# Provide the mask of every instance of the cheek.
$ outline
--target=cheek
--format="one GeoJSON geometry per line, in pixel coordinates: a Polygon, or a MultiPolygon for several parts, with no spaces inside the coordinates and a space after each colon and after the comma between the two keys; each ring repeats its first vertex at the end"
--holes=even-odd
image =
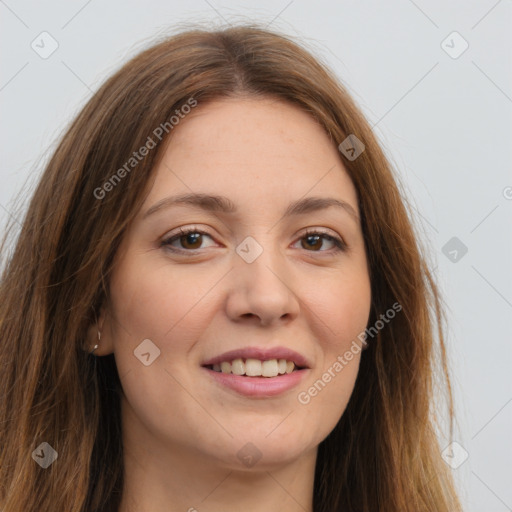
{"type": "Polygon", "coordinates": [[[356,286],[352,288],[346,288],[338,293],[338,299],[332,303],[330,310],[332,330],[336,336],[331,340],[337,348],[341,350],[361,333],[365,330],[369,318],[371,303],[371,295],[368,288],[356,286]]]}
{"type": "Polygon", "coordinates": [[[318,330],[318,340],[322,347],[324,354],[332,356],[333,352],[344,351],[359,334],[365,330],[369,318],[371,303],[371,289],[368,275],[366,271],[350,268],[321,280],[317,282],[313,293],[303,294],[307,299],[305,311],[309,311],[312,319],[310,325],[315,325],[318,330]],[[312,320],[316,317],[316,321],[312,320]]]}
{"type": "MultiPolygon", "coordinates": [[[[197,418],[192,424],[203,425],[207,419],[204,410],[184,391],[183,384],[186,380],[182,366],[188,352],[194,344],[198,335],[211,320],[204,314],[208,304],[207,293],[220,278],[213,275],[205,276],[197,272],[183,272],[176,268],[172,273],[160,263],[144,264],[135,258],[118,266],[111,279],[111,296],[115,321],[111,324],[116,363],[126,401],[125,405],[134,422],[139,421],[155,435],[183,436],[183,423],[174,421],[176,417],[197,418]],[[140,354],[148,352],[150,364],[146,366],[142,360],[137,358],[134,350],[140,354]],[[140,345],[144,340],[151,340],[152,344],[140,345]],[[137,349],[144,345],[144,351],[137,349]],[[133,420],[134,414],[138,419],[133,420]]],[[[185,389],[192,390],[191,383],[185,382],[185,389]]]]}
{"type": "Polygon", "coordinates": [[[315,336],[319,343],[318,347],[321,353],[319,364],[311,378],[299,391],[297,398],[298,403],[308,411],[305,421],[314,422],[318,439],[323,439],[334,427],[344,412],[353,390],[358,373],[361,354],[361,342],[358,338],[365,330],[369,317],[371,302],[371,290],[368,274],[364,272],[338,274],[337,279],[332,279],[314,294],[310,296],[310,300],[307,305],[316,321],[310,323],[316,327],[315,336]],[[318,422],[319,417],[322,421],[318,422]]]}
{"type": "Polygon", "coordinates": [[[118,326],[122,327],[113,339],[126,339],[128,332],[132,343],[148,338],[156,343],[165,344],[186,326],[193,328],[201,323],[201,317],[196,314],[207,302],[207,294],[218,280],[212,273],[206,274],[196,269],[185,272],[178,268],[173,269],[160,262],[149,262],[134,258],[132,261],[125,261],[111,278],[111,294],[113,307],[118,326]]]}

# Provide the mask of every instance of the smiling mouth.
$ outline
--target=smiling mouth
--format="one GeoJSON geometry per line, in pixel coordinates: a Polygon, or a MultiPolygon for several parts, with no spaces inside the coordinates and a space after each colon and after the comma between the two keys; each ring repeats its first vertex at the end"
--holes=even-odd
{"type": "Polygon", "coordinates": [[[231,361],[224,361],[220,363],[211,365],[205,365],[204,367],[215,372],[240,376],[251,377],[264,377],[271,378],[296,372],[305,368],[299,367],[292,361],[284,359],[279,359],[261,360],[249,358],[246,359],[238,358],[231,361]]]}

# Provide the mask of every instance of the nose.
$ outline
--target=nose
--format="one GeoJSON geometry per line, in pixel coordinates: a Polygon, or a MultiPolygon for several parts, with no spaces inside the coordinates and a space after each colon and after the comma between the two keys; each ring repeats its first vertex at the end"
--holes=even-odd
{"type": "Polygon", "coordinates": [[[290,268],[286,264],[285,256],[279,254],[277,250],[265,249],[253,262],[249,263],[237,254],[234,255],[234,268],[230,273],[230,288],[227,299],[226,310],[230,319],[236,322],[252,322],[258,325],[265,326],[272,325],[280,321],[288,323],[299,315],[300,304],[296,294],[290,268]]]}

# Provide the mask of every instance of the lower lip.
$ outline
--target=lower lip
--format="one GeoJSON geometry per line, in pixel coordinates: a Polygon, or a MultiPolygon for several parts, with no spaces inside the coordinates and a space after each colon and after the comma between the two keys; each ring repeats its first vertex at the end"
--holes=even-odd
{"type": "Polygon", "coordinates": [[[233,390],[244,396],[253,397],[270,397],[279,395],[293,388],[298,385],[309,371],[309,369],[296,370],[291,373],[281,375],[274,377],[251,377],[241,376],[219,372],[203,367],[216,382],[233,390]]]}

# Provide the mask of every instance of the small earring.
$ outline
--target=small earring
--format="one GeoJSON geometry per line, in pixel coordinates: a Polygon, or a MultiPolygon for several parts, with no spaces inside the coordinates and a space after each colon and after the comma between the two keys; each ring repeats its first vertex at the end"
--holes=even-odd
{"type": "MultiPolygon", "coordinates": [[[[94,351],[99,347],[99,344],[95,344],[95,345],[93,349],[90,353],[92,355],[94,355],[94,351]]],[[[98,331],[98,343],[101,339],[101,334],[99,330],[98,331]]]]}

